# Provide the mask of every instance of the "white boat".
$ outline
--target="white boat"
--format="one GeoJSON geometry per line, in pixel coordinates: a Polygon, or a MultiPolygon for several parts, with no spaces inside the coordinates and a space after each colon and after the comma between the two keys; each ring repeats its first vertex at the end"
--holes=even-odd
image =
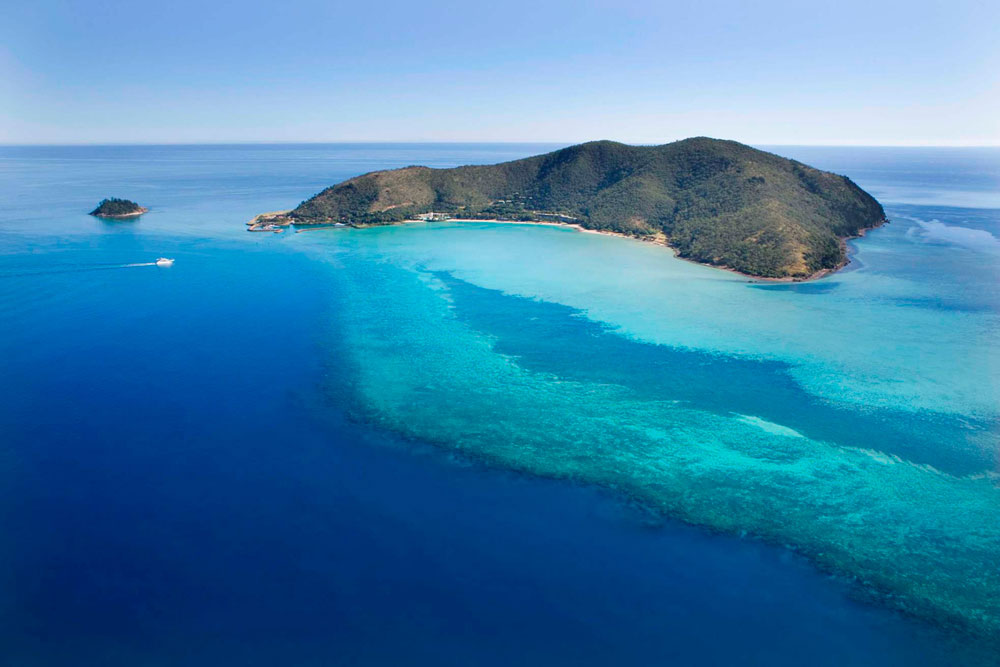
{"type": "Polygon", "coordinates": [[[160,257],[154,262],[158,266],[170,266],[174,263],[174,259],[170,258],[160,257]]]}

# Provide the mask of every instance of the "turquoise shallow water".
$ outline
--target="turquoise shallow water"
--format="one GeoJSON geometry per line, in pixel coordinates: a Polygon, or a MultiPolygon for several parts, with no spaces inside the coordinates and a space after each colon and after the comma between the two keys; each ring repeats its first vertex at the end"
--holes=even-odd
{"type": "Polygon", "coordinates": [[[882,200],[893,222],[852,244],[853,264],[831,278],[804,284],[764,284],[676,259],[661,247],[559,228],[485,223],[443,223],[274,235],[245,233],[242,225],[253,213],[287,207],[331,183],[362,171],[393,166],[497,161],[540,151],[538,146],[357,145],[336,146],[4,148],[0,156],[0,466],[3,506],[0,652],[24,664],[251,664],[471,664],[593,664],[680,661],[710,664],[991,664],[1000,627],[1000,295],[1000,151],[780,148],[782,154],[848,174],[882,200]],[[130,196],[152,209],[137,222],[106,223],[82,214],[106,195],[130,196]],[[171,269],[140,266],[161,254],[178,258],[171,269]]]}
{"type": "Polygon", "coordinates": [[[993,312],[902,304],[860,269],[826,283],[775,290],[673,260],[658,248],[567,231],[484,224],[475,228],[393,229],[352,232],[330,242],[338,277],[350,285],[335,335],[345,340],[357,377],[355,399],[366,420],[521,471],[610,487],[670,516],[729,533],[749,533],[803,552],[825,569],[858,580],[869,595],[917,615],[989,635],[1000,629],[1000,537],[997,464],[996,317],[993,312]],[[483,265],[467,243],[491,249],[483,265]],[[552,291],[568,283],[565,297],[552,291]]]}

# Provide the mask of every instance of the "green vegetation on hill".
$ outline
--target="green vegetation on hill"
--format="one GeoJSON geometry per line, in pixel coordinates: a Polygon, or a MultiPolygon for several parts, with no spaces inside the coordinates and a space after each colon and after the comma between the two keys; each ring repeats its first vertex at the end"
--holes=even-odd
{"type": "Polygon", "coordinates": [[[137,215],[143,213],[147,210],[139,205],[135,202],[129,200],[117,198],[107,198],[102,200],[94,210],[90,212],[90,215],[105,217],[124,217],[137,215]]]}
{"type": "Polygon", "coordinates": [[[583,227],[666,241],[684,258],[764,277],[805,277],[821,270],[838,268],[846,261],[843,241],[885,221],[882,205],[846,178],[732,141],[694,138],[658,146],[631,146],[609,141],[591,142],[524,159],[494,165],[436,169],[417,167],[367,173],[326,189],[284,216],[296,224],[390,224],[432,211],[464,217],[537,220],[567,215],[583,227]]]}

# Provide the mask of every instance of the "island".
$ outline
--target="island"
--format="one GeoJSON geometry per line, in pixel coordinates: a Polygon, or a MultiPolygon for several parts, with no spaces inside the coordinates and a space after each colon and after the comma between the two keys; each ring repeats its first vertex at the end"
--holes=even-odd
{"type": "Polygon", "coordinates": [[[682,258],[760,278],[786,280],[814,279],[843,267],[848,262],[846,241],[887,222],[882,205],[848,178],[733,141],[698,137],[655,146],[635,146],[609,141],[588,142],[541,155],[493,165],[440,169],[417,166],[367,173],[328,188],[291,210],[259,215],[248,224],[253,231],[312,225],[361,227],[431,219],[492,220],[571,225],[586,230],[638,238],[671,247],[682,258]]]}
{"type": "Polygon", "coordinates": [[[89,215],[105,218],[126,218],[135,217],[147,212],[147,208],[141,206],[134,201],[112,197],[103,199],[94,210],[89,213],[89,215]]]}

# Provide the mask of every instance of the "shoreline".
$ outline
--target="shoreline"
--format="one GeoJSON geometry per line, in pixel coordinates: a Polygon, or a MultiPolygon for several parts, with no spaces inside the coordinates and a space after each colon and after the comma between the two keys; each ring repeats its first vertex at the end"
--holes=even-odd
{"type": "Polygon", "coordinates": [[[121,219],[137,217],[148,212],[150,210],[146,207],[140,207],[140,210],[133,212],[123,214],[105,215],[94,213],[90,213],[93,217],[109,219],[121,219]]]}
{"type": "MultiPolygon", "coordinates": [[[[462,218],[449,218],[440,222],[534,225],[568,228],[584,233],[612,236],[659,246],[669,249],[675,258],[701,266],[726,271],[745,278],[750,282],[781,283],[797,283],[814,281],[830,276],[847,266],[851,261],[848,242],[865,236],[867,232],[889,223],[888,218],[873,227],[861,229],[858,234],[840,239],[840,245],[844,252],[844,260],[835,267],[822,269],[807,276],[793,277],[768,277],[749,274],[725,265],[712,264],[681,256],[678,249],[668,243],[662,231],[648,238],[612,231],[587,228],[578,223],[538,220],[517,220],[462,218]]],[[[423,219],[409,219],[382,225],[350,225],[342,223],[296,225],[287,215],[290,210],[260,213],[246,223],[250,232],[262,232],[266,231],[279,232],[288,227],[295,227],[297,232],[320,229],[343,228],[349,227],[359,229],[375,226],[387,226],[431,222],[423,219]]]]}
{"type": "Polygon", "coordinates": [[[246,223],[247,231],[254,232],[272,232],[279,233],[292,224],[290,219],[286,217],[292,209],[267,212],[255,215],[251,220],[246,223]]]}
{"type": "MultiPolygon", "coordinates": [[[[707,263],[681,256],[676,248],[668,243],[661,233],[654,238],[645,238],[618,232],[586,228],[579,224],[549,221],[528,221],[458,218],[450,218],[447,222],[481,222],[503,224],[543,225],[548,226],[567,227],[585,233],[613,236],[659,246],[669,249],[675,258],[701,266],[726,271],[747,278],[751,281],[758,281],[772,283],[796,283],[814,281],[836,273],[851,263],[847,242],[865,236],[867,232],[889,222],[887,219],[875,227],[862,229],[859,234],[839,240],[844,251],[844,261],[835,267],[820,270],[804,277],[767,277],[748,274],[728,266],[707,263]]],[[[399,224],[414,222],[427,222],[423,220],[406,220],[399,224]]]]}

